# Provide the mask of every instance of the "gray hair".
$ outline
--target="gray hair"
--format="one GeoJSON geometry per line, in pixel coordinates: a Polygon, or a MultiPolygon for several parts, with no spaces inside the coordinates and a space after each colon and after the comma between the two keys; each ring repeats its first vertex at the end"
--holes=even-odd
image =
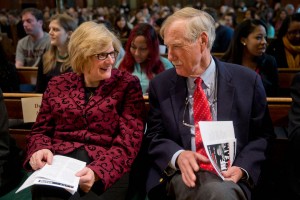
{"type": "Polygon", "coordinates": [[[185,27],[182,27],[186,32],[185,38],[190,42],[192,42],[196,41],[202,32],[206,32],[208,36],[208,48],[211,49],[216,36],[215,31],[215,22],[211,15],[204,11],[198,10],[191,7],[187,7],[177,11],[166,19],[163,24],[160,31],[162,38],[164,38],[164,30],[174,22],[178,20],[186,20],[185,27]]]}

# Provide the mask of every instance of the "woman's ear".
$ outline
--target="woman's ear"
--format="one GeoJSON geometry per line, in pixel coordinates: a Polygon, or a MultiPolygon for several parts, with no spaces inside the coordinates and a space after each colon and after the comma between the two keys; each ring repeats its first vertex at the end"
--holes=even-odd
{"type": "Polygon", "coordinates": [[[69,31],[67,32],[68,36],[68,39],[70,39],[71,35],[73,32],[74,31],[69,31]]]}
{"type": "Polygon", "coordinates": [[[246,42],[245,38],[241,38],[240,42],[241,42],[243,46],[246,46],[246,42]]]}

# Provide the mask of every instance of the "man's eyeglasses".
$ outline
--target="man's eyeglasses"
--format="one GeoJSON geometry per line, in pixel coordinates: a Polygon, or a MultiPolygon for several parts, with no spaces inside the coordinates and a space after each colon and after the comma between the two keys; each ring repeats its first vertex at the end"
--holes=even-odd
{"type": "Polygon", "coordinates": [[[183,122],[182,120],[183,124],[184,125],[190,128],[194,128],[195,127],[194,123],[193,125],[186,122],[185,123],[186,110],[187,110],[189,106],[188,106],[190,101],[194,100],[191,98],[193,97],[187,97],[185,103],[185,105],[183,113],[183,122]]]}
{"type": "Polygon", "coordinates": [[[287,33],[289,36],[294,37],[298,35],[299,34],[300,36],[300,30],[291,30],[293,31],[288,31],[287,33]]]}
{"type": "MultiPolygon", "coordinates": [[[[195,124],[190,124],[185,121],[186,115],[186,110],[189,109],[189,102],[192,106],[193,102],[193,97],[191,96],[186,98],[185,105],[183,113],[183,119],[182,117],[183,121],[182,122],[184,126],[186,126],[190,128],[194,128],[195,127],[195,124]]],[[[215,111],[216,107],[215,107],[217,100],[216,95],[215,98],[214,97],[212,104],[210,101],[209,104],[212,115],[213,117],[216,110],[215,111]]],[[[196,126],[197,127],[198,127],[198,123],[196,126]]]]}
{"type": "Polygon", "coordinates": [[[112,59],[116,59],[118,55],[119,52],[115,50],[115,51],[110,52],[106,53],[105,52],[93,55],[96,56],[98,60],[105,60],[108,56],[109,55],[112,59]]]}

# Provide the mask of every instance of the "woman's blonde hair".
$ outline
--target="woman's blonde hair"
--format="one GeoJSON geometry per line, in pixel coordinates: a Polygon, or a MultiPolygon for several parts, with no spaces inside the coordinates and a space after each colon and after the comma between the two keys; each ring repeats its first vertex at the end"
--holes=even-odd
{"type": "Polygon", "coordinates": [[[91,56],[102,52],[107,49],[111,44],[115,50],[119,51],[121,46],[120,42],[115,35],[106,28],[105,25],[96,23],[91,21],[89,21],[81,24],[71,36],[68,48],[69,53],[70,57],[70,61],[73,71],[81,75],[85,70],[86,67],[89,72],[91,68],[91,56]]]}
{"type": "MultiPolygon", "coordinates": [[[[56,61],[57,51],[58,51],[56,46],[51,45],[50,49],[44,54],[43,59],[43,73],[46,74],[50,71],[54,69],[56,65],[56,61]]],[[[72,32],[77,28],[77,24],[75,20],[71,17],[66,14],[59,14],[55,15],[49,20],[52,21],[56,20],[61,27],[67,32],[71,31],[72,32]]],[[[70,63],[68,57],[63,63],[61,67],[60,71],[63,72],[67,71],[70,67],[70,63]]],[[[68,45],[69,39],[66,42],[66,46],[68,45]]]]}

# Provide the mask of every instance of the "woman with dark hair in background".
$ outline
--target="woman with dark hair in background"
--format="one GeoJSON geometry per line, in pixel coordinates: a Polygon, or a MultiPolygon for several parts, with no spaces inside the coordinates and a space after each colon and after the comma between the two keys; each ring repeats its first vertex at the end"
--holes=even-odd
{"type": "Polygon", "coordinates": [[[300,13],[296,13],[292,15],[287,17],[284,21],[281,27],[278,32],[277,39],[273,40],[267,49],[267,53],[274,56],[276,59],[278,66],[282,68],[296,68],[300,67],[300,13]]]}
{"type": "Polygon", "coordinates": [[[173,67],[172,63],[167,59],[159,55],[159,43],[157,35],[154,29],[150,24],[144,23],[140,23],[133,28],[126,44],[125,53],[126,51],[124,58],[119,62],[116,65],[120,70],[127,71],[137,76],[140,80],[142,88],[144,94],[147,93],[149,82],[154,76],[161,72],[165,70],[173,67]]]}
{"type": "Polygon", "coordinates": [[[222,59],[225,61],[233,63],[242,65],[250,68],[256,71],[261,77],[268,97],[269,96],[277,96],[278,90],[278,74],[276,60],[271,56],[266,54],[265,52],[267,45],[266,37],[267,33],[267,29],[265,24],[260,20],[253,19],[255,20],[246,20],[240,23],[234,31],[234,35],[229,48],[225,54],[222,59]]]}
{"type": "Polygon", "coordinates": [[[125,15],[121,15],[117,16],[117,17],[115,21],[114,28],[120,39],[127,39],[129,37],[131,30],[132,29],[128,26],[128,22],[127,19],[125,15]]]}

